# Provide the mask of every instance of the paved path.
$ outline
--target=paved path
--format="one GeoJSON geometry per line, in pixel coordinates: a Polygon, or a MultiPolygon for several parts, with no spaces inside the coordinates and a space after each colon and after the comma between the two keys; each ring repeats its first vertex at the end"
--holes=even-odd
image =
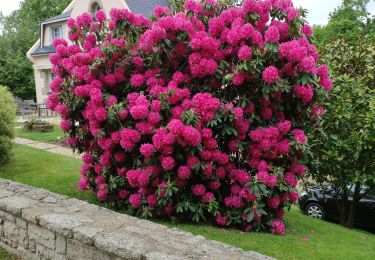
{"type": "Polygon", "coordinates": [[[30,147],[42,150],[53,153],[70,157],[79,158],[81,158],[81,155],[75,154],[74,154],[70,148],[67,148],[63,147],[53,144],[45,143],[17,137],[13,141],[17,144],[25,145],[30,147]]]}

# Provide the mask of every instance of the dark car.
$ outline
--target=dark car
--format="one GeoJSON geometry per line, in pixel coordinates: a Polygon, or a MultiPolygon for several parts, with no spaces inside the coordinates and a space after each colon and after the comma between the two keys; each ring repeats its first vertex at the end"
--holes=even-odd
{"type": "MultiPolygon", "coordinates": [[[[299,207],[306,215],[316,218],[325,219],[340,220],[340,215],[337,203],[341,198],[337,188],[331,184],[321,186],[310,186],[304,191],[300,192],[299,207]]],[[[375,230],[375,188],[369,190],[363,188],[361,191],[362,195],[364,194],[363,198],[359,202],[354,225],[369,228],[375,230]]],[[[353,185],[349,187],[350,191],[354,190],[353,185]]],[[[352,197],[350,194],[348,200],[352,201],[352,197]]]]}

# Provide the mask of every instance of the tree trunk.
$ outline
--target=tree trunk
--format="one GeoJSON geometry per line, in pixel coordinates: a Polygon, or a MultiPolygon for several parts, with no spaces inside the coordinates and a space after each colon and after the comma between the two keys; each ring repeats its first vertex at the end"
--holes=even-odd
{"type": "Polygon", "coordinates": [[[340,196],[341,196],[341,200],[337,200],[337,204],[340,214],[340,225],[345,226],[345,225],[347,221],[349,208],[348,195],[347,187],[345,185],[342,190],[340,196]]]}
{"type": "Polygon", "coordinates": [[[356,183],[355,186],[354,194],[353,195],[353,199],[349,209],[348,214],[345,225],[344,226],[351,229],[354,227],[355,218],[357,209],[357,206],[360,199],[360,193],[361,187],[360,183],[356,183]]]}

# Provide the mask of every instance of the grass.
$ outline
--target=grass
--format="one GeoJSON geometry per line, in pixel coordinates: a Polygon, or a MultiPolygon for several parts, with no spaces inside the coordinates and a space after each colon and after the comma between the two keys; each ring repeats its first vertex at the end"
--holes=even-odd
{"type": "Polygon", "coordinates": [[[17,256],[10,254],[4,249],[0,247],[0,259],[3,260],[18,260],[19,258],[17,256]]]}
{"type": "Polygon", "coordinates": [[[47,142],[57,142],[66,135],[64,133],[60,128],[60,126],[55,126],[53,132],[47,132],[43,133],[27,131],[22,128],[20,123],[19,128],[15,128],[15,133],[16,137],[19,137],[36,141],[49,143],[47,142]]]}
{"type": "Polygon", "coordinates": [[[14,152],[14,158],[10,163],[4,166],[0,166],[0,178],[3,178],[45,189],[57,193],[77,198],[91,202],[96,202],[95,196],[93,194],[86,192],[80,192],[77,188],[77,182],[80,176],[79,171],[81,160],[69,157],[54,154],[36,149],[21,145],[15,145],[14,152]]]}
{"type": "MultiPolygon", "coordinates": [[[[295,207],[286,214],[287,234],[284,236],[275,236],[264,233],[244,233],[234,230],[226,230],[207,225],[200,225],[185,223],[174,223],[163,221],[158,221],[170,227],[177,227],[197,235],[202,235],[209,239],[220,241],[241,248],[258,252],[281,259],[375,259],[375,235],[361,230],[348,230],[336,224],[310,218],[304,215],[295,207]]],[[[14,160],[9,164],[0,168],[0,177],[46,189],[55,192],[91,202],[98,203],[94,195],[90,193],[83,193],[76,190],[76,183],[79,177],[80,160],[53,154],[16,144],[14,160]]]]}

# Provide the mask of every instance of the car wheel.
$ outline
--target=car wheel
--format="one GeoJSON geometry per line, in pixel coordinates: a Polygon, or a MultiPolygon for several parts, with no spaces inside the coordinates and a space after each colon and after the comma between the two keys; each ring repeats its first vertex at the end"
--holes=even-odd
{"type": "Polygon", "coordinates": [[[309,203],[311,204],[308,204],[305,210],[306,215],[307,215],[314,218],[320,219],[324,219],[325,215],[325,213],[322,207],[318,204],[314,203],[309,203]]]}

